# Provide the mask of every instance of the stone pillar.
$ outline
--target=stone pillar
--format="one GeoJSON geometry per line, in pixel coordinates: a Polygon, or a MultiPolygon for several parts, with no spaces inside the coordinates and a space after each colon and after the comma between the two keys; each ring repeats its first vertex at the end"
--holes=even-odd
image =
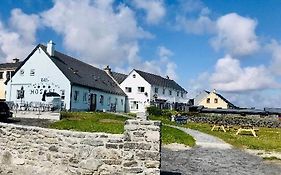
{"type": "Polygon", "coordinates": [[[136,118],[136,119],[143,120],[148,120],[148,114],[145,112],[138,112],[136,118]]]}
{"type": "MultiPolygon", "coordinates": [[[[160,131],[161,121],[149,121],[141,119],[137,119],[135,120],[127,120],[125,124],[124,140],[123,165],[123,172],[126,174],[143,174],[160,175],[160,152],[161,146],[160,131]]],[[[140,118],[145,117],[142,115],[138,115],[140,118]]]]}

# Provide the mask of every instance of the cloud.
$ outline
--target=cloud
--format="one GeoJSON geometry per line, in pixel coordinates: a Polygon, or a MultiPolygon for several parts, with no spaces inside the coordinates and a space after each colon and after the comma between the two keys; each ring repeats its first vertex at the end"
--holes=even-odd
{"type": "Polygon", "coordinates": [[[163,58],[167,58],[173,56],[174,53],[170,50],[168,49],[164,46],[159,46],[158,49],[158,55],[159,57],[165,59],[163,58]]]}
{"type": "Polygon", "coordinates": [[[235,59],[228,55],[225,56],[225,57],[218,60],[215,66],[215,72],[210,76],[210,81],[212,88],[223,91],[233,92],[237,92],[253,90],[258,90],[270,88],[277,88],[281,86],[276,82],[274,78],[265,66],[249,67],[241,68],[239,60],[235,59]]]}
{"type": "Polygon", "coordinates": [[[165,5],[163,1],[164,0],[133,0],[133,4],[136,8],[145,10],[146,14],[146,19],[147,23],[151,24],[155,24],[159,23],[164,16],[165,16],[166,12],[165,5]]]}
{"type": "Polygon", "coordinates": [[[272,56],[271,65],[270,63],[270,68],[274,74],[279,75],[280,77],[281,73],[281,68],[280,70],[281,64],[281,44],[275,40],[273,40],[267,45],[266,46],[267,50],[269,50],[272,56]]]}
{"type": "Polygon", "coordinates": [[[125,5],[121,4],[115,7],[112,0],[98,0],[94,1],[86,0],[81,1],[77,0],[63,1],[55,0],[52,8],[42,13],[42,17],[45,25],[51,28],[59,34],[63,36],[63,43],[66,49],[67,50],[76,53],[85,61],[89,63],[100,64],[109,64],[119,66],[129,62],[133,62],[139,49],[138,40],[153,37],[150,33],[145,31],[138,25],[132,10],[125,5]]]}
{"type": "Polygon", "coordinates": [[[216,50],[224,49],[226,53],[229,53],[233,55],[239,56],[252,54],[258,50],[260,46],[259,45],[258,38],[255,33],[255,30],[257,25],[257,21],[250,18],[244,17],[239,15],[235,13],[229,13],[231,14],[224,15],[217,19],[216,23],[216,27],[217,35],[211,40],[211,44],[214,48],[216,50]]]}
{"type": "Polygon", "coordinates": [[[40,25],[38,16],[34,14],[28,15],[24,13],[19,9],[13,9],[11,12],[11,16],[9,19],[8,25],[6,25],[2,22],[0,20],[0,54],[2,58],[4,58],[3,62],[7,62],[6,61],[10,62],[12,59],[17,58],[24,59],[32,49],[33,48],[36,41],[36,32],[40,25]]]}

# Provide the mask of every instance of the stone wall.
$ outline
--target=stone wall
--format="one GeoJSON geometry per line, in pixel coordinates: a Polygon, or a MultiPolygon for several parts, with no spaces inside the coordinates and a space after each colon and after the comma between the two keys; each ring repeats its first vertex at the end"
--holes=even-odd
{"type": "Polygon", "coordinates": [[[127,120],[125,124],[125,130],[124,134],[89,133],[81,132],[77,132],[48,129],[43,128],[0,123],[0,173],[9,174],[41,174],[39,175],[50,174],[54,175],[61,174],[122,174],[160,174],[160,122],[156,121],[138,120],[127,120]]]}
{"type": "Polygon", "coordinates": [[[250,115],[242,116],[238,114],[214,114],[210,113],[206,114],[201,113],[194,115],[192,115],[188,116],[189,121],[214,124],[214,123],[228,125],[250,125],[258,127],[271,127],[269,128],[281,127],[281,122],[280,118],[276,115],[270,115],[266,116],[258,115],[250,115]]]}

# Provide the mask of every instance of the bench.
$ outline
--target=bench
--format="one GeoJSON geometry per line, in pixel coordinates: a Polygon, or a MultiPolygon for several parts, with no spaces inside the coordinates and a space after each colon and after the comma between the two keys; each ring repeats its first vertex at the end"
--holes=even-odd
{"type": "Polygon", "coordinates": [[[242,132],[249,132],[255,137],[257,137],[256,132],[257,131],[259,131],[259,129],[255,128],[252,126],[240,126],[240,127],[236,133],[235,135],[237,135],[242,132]]]}
{"type": "Polygon", "coordinates": [[[214,131],[216,128],[218,131],[221,130],[224,132],[226,132],[226,129],[225,128],[229,129],[229,127],[222,125],[218,125],[214,124],[211,130],[212,131],[214,131]]]}

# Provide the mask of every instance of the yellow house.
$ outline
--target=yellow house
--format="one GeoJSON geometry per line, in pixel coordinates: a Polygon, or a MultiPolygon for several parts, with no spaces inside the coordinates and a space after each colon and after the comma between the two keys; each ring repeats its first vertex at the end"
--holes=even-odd
{"type": "Polygon", "coordinates": [[[1,101],[5,100],[5,95],[6,93],[5,88],[5,84],[3,84],[7,81],[6,80],[11,78],[14,73],[15,69],[22,63],[18,61],[20,60],[18,59],[13,59],[14,62],[12,63],[1,63],[0,66],[0,99],[1,101]]]}
{"type": "Polygon", "coordinates": [[[199,106],[204,106],[206,108],[217,109],[221,109],[238,108],[221,95],[216,92],[216,90],[211,91],[213,92],[205,91],[204,91],[197,96],[194,100],[194,105],[199,106]]]}

